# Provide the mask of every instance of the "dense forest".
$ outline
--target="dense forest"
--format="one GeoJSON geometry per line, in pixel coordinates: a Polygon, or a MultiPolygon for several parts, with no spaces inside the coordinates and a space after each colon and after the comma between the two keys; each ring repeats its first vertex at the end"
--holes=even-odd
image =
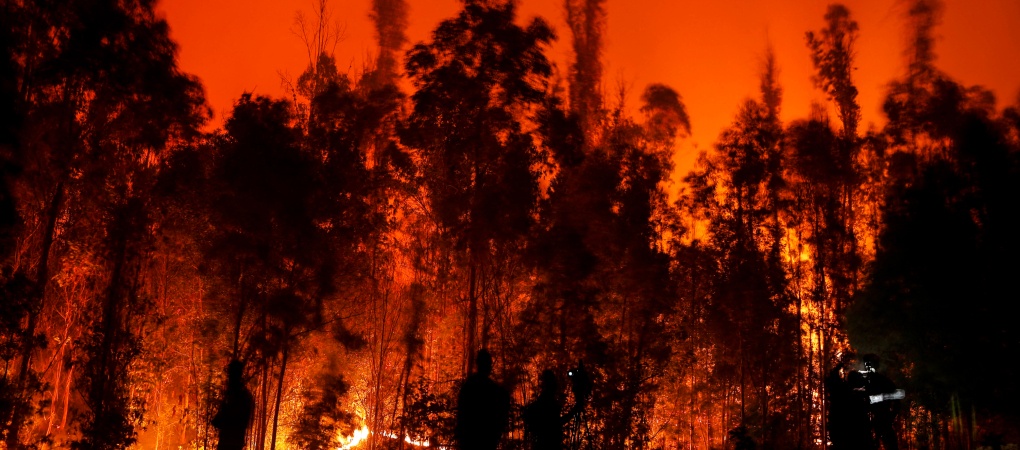
{"type": "Polygon", "coordinates": [[[681,92],[698,87],[651,84],[638,93],[606,91],[602,63],[607,0],[563,0],[568,29],[554,31],[543,19],[518,19],[514,1],[467,0],[422,43],[406,42],[407,0],[373,0],[376,56],[361,74],[339,71],[332,53],[340,39],[321,8],[301,24],[310,61],[282,99],[241,92],[221,128],[211,131],[201,81],[178,68],[175,43],[151,0],[2,0],[0,84],[0,438],[2,449],[214,449],[218,434],[210,425],[223,393],[229,360],[239,360],[255,404],[247,449],[450,447],[457,391],[483,347],[493,354],[493,375],[511,394],[513,407],[501,448],[526,448],[521,411],[538,393],[539,373],[551,368],[570,406],[568,371],[584,364],[593,386],[585,411],[566,426],[566,447],[573,449],[826,449],[826,376],[848,352],[879,355],[881,371],[907,392],[896,425],[901,448],[913,449],[1015,448],[1020,441],[1019,332],[1012,311],[1020,268],[1020,101],[1000,107],[989,90],[956,82],[935,64],[939,0],[912,0],[904,21],[906,72],[886,85],[883,126],[864,129],[853,73],[858,26],[851,11],[838,3],[818,12],[817,29],[804,31],[804,57],[813,61],[815,86],[829,100],[798,120],[780,120],[783,92],[772,50],[763,45],[760,80],[723,133],[689,173],[674,176],[673,155],[691,127],[681,92]],[[572,59],[560,68],[547,54],[555,38],[569,41],[572,59]]]}

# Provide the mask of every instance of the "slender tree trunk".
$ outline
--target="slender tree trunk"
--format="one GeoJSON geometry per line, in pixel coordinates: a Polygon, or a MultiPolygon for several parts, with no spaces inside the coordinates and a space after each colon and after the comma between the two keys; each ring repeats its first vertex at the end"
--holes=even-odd
{"type": "Polygon", "coordinates": [[[740,387],[740,424],[744,425],[746,421],[746,383],[745,356],[743,330],[743,324],[741,324],[741,329],[737,331],[740,335],[738,339],[739,343],[739,365],[740,387]]]}
{"type": "Polygon", "coordinates": [[[156,436],[155,439],[154,450],[159,450],[161,442],[160,443],[162,424],[163,426],[162,415],[163,398],[162,392],[164,388],[164,384],[161,379],[157,384],[155,399],[156,403],[155,408],[156,422],[155,426],[156,428],[155,432],[156,436]]]}
{"type": "MultiPolygon", "coordinates": [[[[45,436],[50,436],[53,430],[53,426],[57,415],[57,409],[60,397],[61,385],[62,378],[64,375],[64,355],[67,347],[66,343],[70,332],[70,320],[66,320],[65,323],[64,337],[61,341],[60,347],[56,355],[57,367],[54,375],[53,390],[50,407],[50,417],[47,426],[45,436]]],[[[67,376],[70,377],[70,369],[68,367],[67,376]]]]}
{"type": "Polygon", "coordinates": [[[71,386],[73,378],[74,367],[73,363],[67,372],[64,393],[64,403],[63,412],[59,429],[66,430],[69,408],[71,397],[71,386]]]}
{"type": "Polygon", "coordinates": [[[477,281],[476,267],[478,258],[474,255],[478,254],[474,245],[470,250],[471,254],[471,260],[469,272],[469,302],[466,359],[466,374],[473,373],[476,348],[476,340],[478,316],[477,281]]]}
{"type": "Polygon", "coordinates": [[[797,314],[797,353],[798,357],[797,380],[797,407],[798,445],[803,448],[808,442],[807,435],[810,431],[810,414],[805,414],[805,406],[804,401],[806,393],[805,388],[805,369],[810,375],[810,366],[806,367],[802,366],[805,357],[803,325],[804,327],[803,302],[801,272],[801,255],[803,248],[801,231],[798,226],[795,232],[797,245],[795,254],[790,259],[793,263],[793,273],[797,314]]]}
{"type": "Polygon", "coordinates": [[[769,416],[769,409],[768,382],[768,372],[767,361],[763,359],[762,361],[761,374],[760,399],[762,405],[761,408],[761,431],[762,429],[761,442],[764,447],[770,447],[769,443],[773,443],[769,436],[771,432],[767,427],[767,423],[769,416]]]}
{"type": "MultiPolygon", "coordinates": [[[[28,312],[28,319],[24,332],[25,338],[20,353],[20,363],[15,388],[18,396],[25,396],[27,401],[31,401],[32,394],[28,390],[27,385],[31,368],[31,360],[34,352],[36,328],[45,303],[46,289],[48,282],[48,264],[49,255],[55,236],[56,224],[65,193],[64,181],[60,181],[57,185],[47,213],[47,219],[42,241],[39,262],[36,275],[36,305],[31,305],[28,312]]],[[[5,442],[8,449],[20,449],[20,433],[24,419],[21,408],[13,408],[11,418],[11,427],[5,442]]]]}
{"type": "MultiPolygon", "coordinates": [[[[202,419],[201,427],[203,439],[203,448],[209,448],[210,422],[212,418],[212,409],[213,401],[210,394],[204,402],[206,406],[201,409],[205,412],[205,416],[202,419]]],[[[205,381],[205,385],[208,387],[212,386],[212,369],[207,367],[205,381]]]]}
{"type": "Polygon", "coordinates": [[[263,450],[265,447],[266,434],[268,430],[270,381],[269,379],[271,368],[269,361],[264,359],[262,366],[262,375],[260,381],[260,394],[261,400],[260,415],[260,419],[258,423],[258,430],[256,448],[258,450],[263,450]]]}
{"type": "Polygon", "coordinates": [[[236,359],[239,355],[239,350],[241,329],[247,303],[246,298],[246,294],[244,286],[244,281],[245,271],[242,265],[242,267],[237,282],[239,304],[234,325],[232,340],[232,350],[231,357],[236,359]]]}
{"type": "Polygon", "coordinates": [[[369,436],[369,448],[374,450],[377,446],[377,440],[381,429],[380,425],[382,418],[383,402],[382,381],[385,372],[386,356],[388,352],[386,330],[388,306],[388,294],[380,294],[377,280],[373,280],[373,294],[376,312],[379,318],[376,327],[376,333],[378,337],[376,341],[377,351],[374,374],[374,387],[371,416],[372,432],[369,436]],[[381,298],[381,304],[378,303],[381,298]]]}
{"type": "Polygon", "coordinates": [[[289,346],[284,344],[279,378],[277,386],[274,410],[273,419],[273,423],[271,439],[270,450],[275,450],[276,446],[278,427],[279,414],[282,397],[282,392],[288,359],[289,353],[289,346]]]}
{"type": "Polygon", "coordinates": [[[481,267],[478,276],[481,287],[480,304],[481,313],[480,314],[481,323],[479,332],[480,334],[480,341],[479,348],[490,348],[489,340],[491,323],[490,318],[492,314],[490,310],[492,301],[498,301],[498,292],[496,276],[487,276],[487,267],[481,267]]]}
{"type": "Polygon", "coordinates": [[[98,380],[93,379],[89,388],[92,392],[90,400],[93,404],[89,405],[95,413],[95,420],[103,420],[108,412],[106,404],[111,394],[111,383],[122,382],[123,374],[113,373],[116,363],[112,361],[121,346],[121,334],[126,325],[121,323],[120,314],[127,292],[125,276],[127,255],[128,238],[126,222],[130,220],[125,216],[131,213],[122,208],[114,221],[125,221],[124,227],[116,225],[112,232],[114,261],[108,292],[104,300],[100,328],[102,334],[98,361],[89,362],[98,366],[98,380]]]}
{"type": "Polygon", "coordinates": [[[49,417],[45,434],[47,436],[51,435],[53,426],[56,416],[57,407],[60,391],[60,384],[63,368],[63,358],[61,357],[58,361],[54,376],[54,380],[51,397],[51,401],[49,417]]]}

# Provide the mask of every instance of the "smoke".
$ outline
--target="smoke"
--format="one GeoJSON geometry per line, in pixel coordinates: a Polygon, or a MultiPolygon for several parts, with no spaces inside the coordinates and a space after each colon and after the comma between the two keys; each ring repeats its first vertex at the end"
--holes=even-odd
{"type": "Polygon", "coordinates": [[[767,46],[762,64],[759,80],[762,99],[772,118],[778,118],[782,99],[782,88],[778,82],[779,70],[774,48],[770,42],[767,46]]]}
{"type": "Polygon", "coordinates": [[[603,36],[606,20],[605,0],[565,0],[567,21],[572,33],[575,61],[571,68],[570,101],[572,110],[578,115],[585,137],[586,144],[591,145],[602,106],[602,96],[601,89],[602,73],[601,54],[603,50],[603,36]]]}
{"type": "Polygon", "coordinates": [[[373,0],[370,17],[375,26],[377,40],[379,44],[379,54],[376,71],[382,81],[392,81],[399,72],[399,63],[398,59],[403,45],[407,42],[406,31],[408,20],[408,8],[406,0],[373,0]]]}
{"type": "Polygon", "coordinates": [[[935,44],[934,29],[940,22],[944,4],[941,0],[914,0],[910,6],[908,13],[908,20],[910,31],[910,44],[907,51],[910,70],[909,77],[913,79],[919,76],[925,76],[933,74],[935,70],[934,65],[936,57],[934,49],[935,44]]]}

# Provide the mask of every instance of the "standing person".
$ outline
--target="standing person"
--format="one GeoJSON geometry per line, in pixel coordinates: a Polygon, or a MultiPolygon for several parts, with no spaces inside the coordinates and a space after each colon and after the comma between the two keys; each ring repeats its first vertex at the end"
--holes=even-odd
{"type": "Polygon", "coordinates": [[[476,359],[476,372],[468,376],[460,390],[457,407],[455,435],[459,450],[495,450],[508,423],[510,405],[510,396],[505,389],[490,378],[492,367],[492,356],[487,350],[483,349],[478,352],[476,359]]]}
{"type": "Polygon", "coordinates": [[[245,385],[243,379],[243,364],[235,359],[230,362],[227,369],[228,375],[227,387],[219,409],[211,423],[218,431],[219,436],[217,450],[240,450],[244,448],[247,430],[251,420],[254,401],[252,395],[245,385]]]}
{"type": "Polygon", "coordinates": [[[871,420],[871,428],[878,443],[886,450],[898,450],[898,442],[894,427],[894,423],[900,408],[900,399],[904,398],[904,392],[896,388],[895,384],[886,376],[877,372],[879,365],[879,359],[877,355],[869,354],[864,356],[865,369],[863,373],[866,380],[865,385],[865,392],[868,397],[871,420]]]}
{"type": "Polygon", "coordinates": [[[568,414],[567,421],[574,420],[569,432],[569,437],[570,447],[582,447],[584,442],[589,436],[589,432],[585,410],[592,394],[593,385],[592,380],[582,361],[579,361],[578,365],[567,372],[571,382],[571,389],[574,399],[574,404],[568,414]]]}
{"type": "Polygon", "coordinates": [[[540,392],[536,399],[525,408],[524,415],[525,425],[528,437],[534,450],[560,450],[563,446],[563,426],[570,416],[562,417],[561,413],[563,406],[559,396],[557,379],[552,370],[547,369],[540,375],[540,392]]]}
{"type": "Polygon", "coordinates": [[[865,382],[863,375],[855,369],[854,364],[855,357],[853,353],[845,353],[839,357],[838,363],[829,373],[824,381],[825,385],[826,398],[828,402],[827,415],[827,424],[828,436],[833,450],[865,450],[871,448],[871,433],[868,412],[868,405],[864,390],[865,382]]]}
{"type": "Polygon", "coordinates": [[[836,366],[832,368],[824,380],[825,396],[827,403],[826,427],[828,439],[831,444],[830,448],[837,450],[849,450],[849,406],[851,399],[852,391],[849,387],[846,378],[846,373],[850,370],[848,362],[849,357],[845,355],[839,358],[836,366]]]}

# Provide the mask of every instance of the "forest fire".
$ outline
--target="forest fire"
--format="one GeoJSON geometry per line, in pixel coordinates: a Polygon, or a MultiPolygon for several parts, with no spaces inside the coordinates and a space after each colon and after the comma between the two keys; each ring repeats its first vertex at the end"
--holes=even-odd
{"type": "Polygon", "coordinates": [[[349,436],[341,435],[339,439],[341,450],[349,450],[359,445],[369,437],[371,433],[367,426],[363,426],[356,430],[349,436]]]}
{"type": "MultiPolygon", "coordinates": [[[[362,427],[356,430],[350,435],[341,435],[338,439],[340,445],[338,449],[345,450],[349,450],[357,447],[361,445],[373,435],[378,435],[391,440],[401,441],[414,447],[430,447],[428,440],[419,441],[406,436],[402,439],[395,433],[385,431],[378,433],[371,432],[368,427],[363,425],[362,427]]],[[[444,447],[436,447],[441,449],[444,447]]]]}
{"type": "Polygon", "coordinates": [[[521,13],[525,1],[461,0],[418,42],[412,42],[409,0],[371,0],[372,56],[357,70],[335,52],[344,35],[328,0],[292,24],[303,46],[304,70],[273,96],[238,88],[222,121],[212,121],[203,80],[180,65],[171,26],[150,0],[31,1],[2,2],[0,88],[0,325],[0,449],[380,449],[783,449],[1010,448],[1020,442],[1016,356],[1020,339],[1010,311],[1020,253],[1020,97],[998,104],[994,91],[957,80],[936,59],[940,20],[961,12],[938,0],[907,0],[888,17],[906,36],[901,71],[879,85],[857,79],[860,49],[869,32],[854,3],[813,9],[811,26],[775,33],[795,36],[797,48],[762,45],[761,57],[745,63],[758,71],[711,146],[692,146],[692,125],[702,111],[687,93],[700,87],[651,82],[636,96],[608,93],[607,24],[616,10],[607,0],[562,0],[563,26],[521,13]],[[777,59],[777,49],[802,55],[818,102],[799,115],[777,59]],[[881,99],[881,121],[861,105],[865,95],[881,99]],[[567,62],[554,58],[557,39],[566,46],[567,62]],[[693,147],[689,167],[674,164],[693,147]]]}
{"type": "MultiPolygon", "coordinates": [[[[381,434],[385,437],[395,440],[402,441],[415,447],[430,447],[429,441],[425,440],[421,441],[413,439],[407,435],[402,439],[394,433],[388,432],[382,432],[381,434]]],[[[440,446],[436,447],[441,449],[445,447],[440,446]]]]}

